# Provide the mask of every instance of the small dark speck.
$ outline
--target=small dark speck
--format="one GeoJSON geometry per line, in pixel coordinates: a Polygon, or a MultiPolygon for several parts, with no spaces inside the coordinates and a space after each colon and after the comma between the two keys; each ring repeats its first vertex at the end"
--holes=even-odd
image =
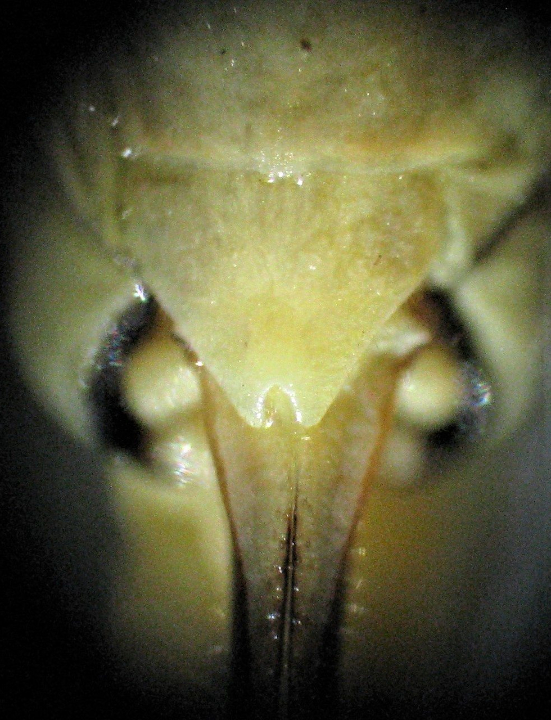
{"type": "Polygon", "coordinates": [[[222,55],[222,56],[226,54],[227,53],[227,49],[226,48],[222,48],[220,51],[220,55],[222,55]]]}
{"type": "Polygon", "coordinates": [[[300,41],[300,46],[303,51],[307,52],[311,52],[312,50],[312,46],[311,41],[306,38],[302,38],[300,41]]]}

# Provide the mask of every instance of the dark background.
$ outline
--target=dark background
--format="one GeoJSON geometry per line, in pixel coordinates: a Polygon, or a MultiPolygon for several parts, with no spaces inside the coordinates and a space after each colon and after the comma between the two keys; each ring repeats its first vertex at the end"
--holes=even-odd
{"type": "MultiPolygon", "coordinates": [[[[117,532],[108,501],[108,491],[92,456],[68,439],[38,408],[21,381],[10,353],[9,336],[2,326],[0,368],[0,686],[0,716],[7,718],[32,717],[177,717],[181,712],[169,698],[158,698],[118,681],[102,639],[102,624],[109,588],[112,554],[117,545],[117,532]]],[[[131,19],[153,12],[151,2],[119,2],[20,4],[2,10],[0,51],[2,134],[2,210],[13,208],[33,151],[33,128],[39,125],[46,101],[59,91],[58,69],[82,62],[105,36],[115,48],[131,19]]],[[[535,605],[530,621],[536,636],[532,658],[519,672],[516,682],[495,697],[480,699],[480,705],[462,710],[457,700],[448,708],[434,709],[434,717],[497,717],[510,710],[514,717],[540,718],[551,706],[549,597],[550,579],[544,550],[551,545],[549,495],[537,484],[551,480],[549,451],[539,452],[538,443],[548,444],[548,435],[539,428],[539,434],[530,433],[527,442],[533,444],[526,461],[533,464],[543,456],[543,462],[537,469],[528,467],[519,496],[524,504],[539,503],[536,524],[523,530],[540,534],[537,540],[528,537],[525,546],[539,556],[518,556],[518,572],[507,574],[507,598],[497,595],[491,603],[513,602],[524,608],[523,594],[532,593],[535,605]],[[534,567],[533,578],[527,579],[526,566],[534,567]]],[[[544,41],[549,35],[549,11],[540,9],[534,18],[534,32],[544,41]]],[[[5,271],[17,259],[7,253],[8,235],[4,225],[0,244],[2,267],[5,271]]],[[[4,281],[0,287],[0,310],[5,313],[4,281]]],[[[549,394],[543,391],[542,411],[547,414],[549,394]]]]}

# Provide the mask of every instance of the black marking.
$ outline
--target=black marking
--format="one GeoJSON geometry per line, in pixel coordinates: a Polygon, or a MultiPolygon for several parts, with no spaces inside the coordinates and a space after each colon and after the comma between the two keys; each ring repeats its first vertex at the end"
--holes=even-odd
{"type": "Polygon", "coordinates": [[[462,382],[464,389],[462,406],[457,416],[452,423],[427,435],[428,447],[431,453],[436,453],[436,461],[440,462],[440,454],[463,449],[464,443],[478,438],[490,428],[492,417],[492,393],[490,380],[482,362],[478,355],[468,329],[453,306],[451,299],[442,292],[429,291],[424,293],[423,300],[436,315],[436,334],[457,353],[461,366],[462,382]]]}
{"type": "Polygon", "coordinates": [[[295,608],[297,561],[297,534],[298,524],[297,509],[298,491],[295,491],[292,508],[289,513],[286,540],[286,555],[283,570],[283,595],[281,619],[280,652],[278,664],[279,674],[278,703],[278,720],[286,720],[290,717],[289,713],[292,702],[291,687],[293,676],[293,636],[296,623],[295,608]]]}
{"type": "Polygon", "coordinates": [[[121,382],[127,359],[139,340],[151,329],[157,315],[158,306],[153,297],[142,291],[135,301],[112,326],[104,343],[97,352],[89,388],[92,416],[101,440],[107,447],[119,449],[134,455],[138,455],[143,442],[144,430],[124,405],[121,390],[121,382]]]}

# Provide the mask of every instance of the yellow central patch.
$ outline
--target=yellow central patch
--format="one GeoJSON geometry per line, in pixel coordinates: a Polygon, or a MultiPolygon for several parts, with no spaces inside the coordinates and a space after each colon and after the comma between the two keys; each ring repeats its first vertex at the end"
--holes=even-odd
{"type": "Polygon", "coordinates": [[[421,282],[438,252],[444,232],[441,205],[433,200],[439,189],[431,175],[336,175],[318,172],[303,177],[300,185],[293,176],[271,181],[268,175],[187,166],[165,183],[159,173],[141,165],[128,176],[120,240],[111,243],[110,250],[115,254],[126,246],[132,247],[132,258],[153,293],[174,322],[176,333],[193,348],[249,425],[261,425],[260,405],[269,388],[277,385],[289,395],[304,426],[317,424],[347,379],[355,371],[379,329],[421,282]]]}

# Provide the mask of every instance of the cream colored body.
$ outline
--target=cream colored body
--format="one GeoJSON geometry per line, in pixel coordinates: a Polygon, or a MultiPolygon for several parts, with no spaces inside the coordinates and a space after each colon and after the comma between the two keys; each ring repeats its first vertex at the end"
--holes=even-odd
{"type": "MultiPolygon", "coordinates": [[[[197,10],[173,30],[155,33],[131,55],[104,61],[104,72],[82,81],[63,103],[49,140],[55,177],[37,181],[38,219],[21,223],[20,263],[14,285],[13,328],[31,384],[74,434],[94,443],[86,389],[98,346],[141,285],[148,288],[171,321],[170,338],[134,357],[125,392],[133,413],[148,427],[157,465],[145,466],[120,454],[105,459],[126,542],[113,604],[115,645],[135,671],[212,693],[223,707],[229,686],[235,594],[234,558],[237,551],[249,593],[250,632],[261,650],[252,665],[269,677],[274,661],[268,618],[281,591],[267,576],[281,559],[281,541],[295,493],[309,548],[300,562],[303,616],[326,624],[335,587],[335,573],[346,556],[337,677],[342,707],[366,703],[365,672],[374,687],[383,686],[387,667],[397,668],[423,685],[446,654],[477,570],[469,566],[482,529],[500,509],[499,488],[505,480],[485,466],[532,404],[538,379],[540,257],[550,224],[541,207],[517,222],[488,250],[487,243],[524,204],[548,165],[551,118],[544,96],[542,67],[516,50],[514,25],[500,34],[459,20],[452,26],[430,6],[425,16],[417,7],[293,2],[197,10]],[[494,384],[496,414],[491,434],[469,456],[438,472],[437,487],[396,494],[382,476],[372,477],[366,501],[366,476],[373,476],[397,376],[406,358],[431,339],[406,306],[409,296],[424,287],[445,289],[481,350],[494,384]],[[148,377],[150,367],[161,397],[158,407],[148,377]],[[178,349],[183,340],[193,356],[178,349]]],[[[303,668],[305,654],[320,641],[307,639],[290,664],[303,668]]]]}

